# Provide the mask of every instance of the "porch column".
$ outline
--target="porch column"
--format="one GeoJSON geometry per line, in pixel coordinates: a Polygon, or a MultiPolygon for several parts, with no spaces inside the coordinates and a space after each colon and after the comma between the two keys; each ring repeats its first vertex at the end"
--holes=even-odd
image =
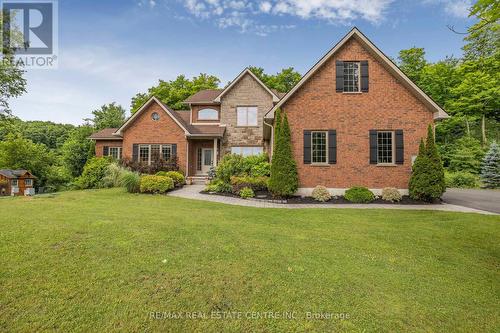
{"type": "Polygon", "coordinates": [[[218,139],[216,138],[214,138],[214,151],[213,166],[216,167],[217,165],[218,148],[218,139]]]}

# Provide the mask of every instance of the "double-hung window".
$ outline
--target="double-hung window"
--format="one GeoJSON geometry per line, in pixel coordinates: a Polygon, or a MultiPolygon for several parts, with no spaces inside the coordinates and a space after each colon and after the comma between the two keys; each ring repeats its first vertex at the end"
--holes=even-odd
{"type": "Polygon", "coordinates": [[[311,160],[313,164],[320,164],[328,162],[327,154],[328,150],[328,144],[327,140],[328,136],[326,131],[312,131],[311,134],[311,150],[312,158],[311,160]]]}
{"type": "Polygon", "coordinates": [[[250,107],[246,106],[244,107],[237,107],[237,126],[258,126],[258,108],[254,106],[250,107]]]}
{"type": "Polygon", "coordinates": [[[121,159],[121,147],[109,147],[109,151],[108,155],[114,158],[115,159],[121,159]]]}
{"type": "Polygon", "coordinates": [[[172,155],[172,145],[168,144],[140,144],[139,147],[139,160],[141,163],[145,163],[149,165],[153,161],[160,158],[166,160],[170,159],[172,155]]]}
{"type": "Polygon", "coordinates": [[[360,62],[343,62],[344,69],[343,84],[343,92],[360,92],[361,83],[360,82],[360,62]]]}
{"type": "Polygon", "coordinates": [[[395,158],[394,157],[395,153],[394,140],[394,132],[390,131],[377,131],[377,164],[390,164],[394,163],[395,158]]]}

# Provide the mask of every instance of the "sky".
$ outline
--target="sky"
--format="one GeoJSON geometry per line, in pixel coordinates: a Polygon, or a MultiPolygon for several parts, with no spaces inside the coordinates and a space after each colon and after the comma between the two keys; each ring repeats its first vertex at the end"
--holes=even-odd
{"type": "Polygon", "coordinates": [[[262,66],[267,73],[274,73],[291,66],[303,74],[355,25],[388,56],[396,59],[399,50],[415,46],[425,48],[427,61],[437,61],[448,56],[460,56],[463,36],[451,32],[446,26],[453,26],[458,31],[465,31],[473,22],[467,16],[471,0],[223,0],[58,0],[58,14],[59,64],[57,69],[45,70],[29,70],[25,76],[28,82],[26,94],[10,101],[13,114],[24,120],[48,120],[60,123],[80,124],[103,104],[116,102],[129,111],[131,98],[138,92],[144,92],[160,80],[171,80],[181,73],[191,78],[202,72],[220,77],[222,86],[233,79],[246,66],[262,66]]]}

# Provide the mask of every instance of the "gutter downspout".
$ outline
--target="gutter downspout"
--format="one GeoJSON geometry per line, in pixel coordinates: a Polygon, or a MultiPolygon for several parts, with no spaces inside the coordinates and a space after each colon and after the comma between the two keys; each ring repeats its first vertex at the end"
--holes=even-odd
{"type": "Polygon", "coordinates": [[[271,161],[272,159],[274,143],[274,126],[271,125],[267,123],[265,119],[264,118],[263,124],[269,126],[271,130],[270,151],[269,157],[271,161]]]}

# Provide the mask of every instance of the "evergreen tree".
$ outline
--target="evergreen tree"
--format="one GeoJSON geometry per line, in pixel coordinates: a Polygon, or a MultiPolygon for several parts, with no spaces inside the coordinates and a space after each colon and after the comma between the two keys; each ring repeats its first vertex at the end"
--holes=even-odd
{"type": "Polygon", "coordinates": [[[269,189],[273,195],[281,197],[287,197],[293,195],[298,188],[298,181],[297,166],[292,154],[290,129],[286,113],[281,117],[281,110],[277,110],[275,117],[275,130],[274,135],[275,141],[271,169],[271,176],[269,182],[269,189]]]}
{"type": "Polygon", "coordinates": [[[444,171],[434,139],[433,131],[430,125],[428,129],[427,144],[425,145],[422,139],[419,148],[419,152],[412,169],[412,173],[409,184],[410,197],[416,200],[431,202],[438,198],[440,198],[446,189],[444,177],[444,171]]]}
{"type": "Polygon", "coordinates": [[[482,167],[481,172],[481,179],[483,183],[485,188],[500,188],[500,148],[496,142],[493,142],[490,146],[490,148],[484,158],[482,167]]]}

